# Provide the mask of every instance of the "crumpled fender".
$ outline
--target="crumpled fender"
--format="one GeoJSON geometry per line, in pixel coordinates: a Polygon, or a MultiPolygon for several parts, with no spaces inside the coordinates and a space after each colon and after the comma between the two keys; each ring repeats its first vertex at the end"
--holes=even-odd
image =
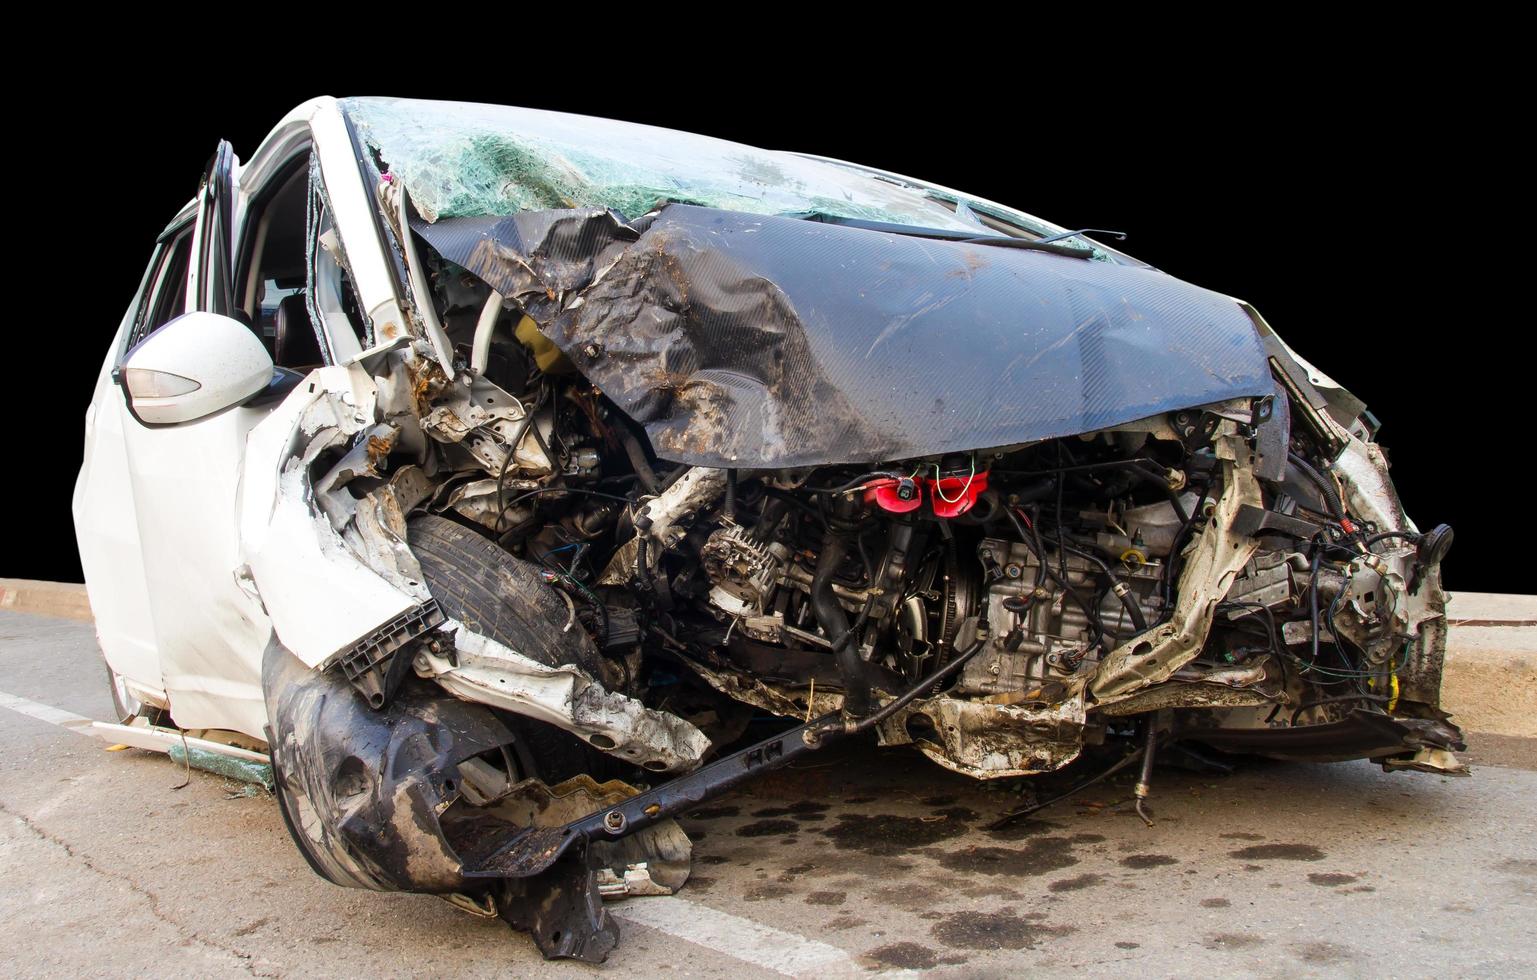
{"type": "Polygon", "coordinates": [[[342,475],[370,465],[368,454],[320,476],[332,476],[335,486],[319,488],[312,470],[323,451],[346,446],[356,435],[375,427],[376,386],[365,370],[356,366],[318,368],[249,435],[239,504],[241,583],[260,597],[281,644],[311,668],[371,631],[430,597],[404,541],[402,517],[398,534],[390,532],[392,496],[378,492],[356,501],[340,487],[342,475]],[[369,565],[359,559],[354,547],[365,547],[378,558],[369,565]],[[327,512],[327,495],[341,502],[327,512]]]}

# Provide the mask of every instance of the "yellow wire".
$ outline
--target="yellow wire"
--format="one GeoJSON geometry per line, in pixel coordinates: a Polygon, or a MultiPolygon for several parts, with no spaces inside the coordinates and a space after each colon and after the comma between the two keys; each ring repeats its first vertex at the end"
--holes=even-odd
{"type": "Polygon", "coordinates": [[[975,454],[971,455],[971,471],[966,483],[961,490],[956,498],[952,499],[945,496],[940,487],[941,478],[939,465],[934,463],[935,477],[934,493],[945,503],[957,503],[964,499],[976,475],[976,467],[975,454]]]}

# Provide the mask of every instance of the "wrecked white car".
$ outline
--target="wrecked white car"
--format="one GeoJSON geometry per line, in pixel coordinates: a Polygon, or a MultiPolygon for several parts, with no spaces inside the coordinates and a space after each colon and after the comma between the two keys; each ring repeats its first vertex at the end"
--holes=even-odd
{"type": "Polygon", "coordinates": [[[997,204],[880,170],[635,125],[525,109],[380,99],[316,100],[293,111],[244,165],[222,143],[193,202],[167,226],[101,369],[73,508],[91,603],[122,724],[111,737],[272,764],[276,797],[297,845],[317,873],[341,885],[432,892],[530,931],[545,955],[601,960],[618,940],[602,897],[674,891],[689,874],[689,841],[671,818],[757,774],[860,732],[981,780],[1080,767],[1087,775],[1140,763],[1139,813],[1159,747],[1176,743],[1292,759],[1375,759],[1387,768],[1458,772],[1461,736],[1437,704],[1446,631],[1439,568],[1451,529],[1418,530],[1399,506],[1366,406],[1291,351],[1246,303],[1175,280],[1096,240],[997,204]],[[754,711],[792,719],[769,741],[737,746],[754,711]]]}

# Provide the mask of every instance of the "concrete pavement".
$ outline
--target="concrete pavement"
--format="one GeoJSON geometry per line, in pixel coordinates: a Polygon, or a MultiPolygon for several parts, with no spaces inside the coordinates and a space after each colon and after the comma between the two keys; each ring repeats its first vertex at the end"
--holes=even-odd
{"type": "Polygon", "coordinates": [[[991,834],[980,826],[1019,797],[947,773],[910,752],[852,745],[709,805],[684,822],[697,844],[694,876],[678,897],[637,899],[611,907],[622,921],[622,945],[602,968],[542,961],[527,938],[429,897],[342,890],[314,877],[288,840],[271,797],[138,750],[120,752],[28,711],[34,706],[105,719],[109,703],[89,624],[0,613],[0,689],[12,698],[0,711],[0,866],[0,944],[7,974],[344,976],[424,974],[564,976],[661,971],[736,978],[799,972],[838,977],[878,970],[932,969],[940,976],[999,976],[1030,970],[1051,975],[1516,975],[1537,972],[1537,814],[1537,775],[1530,741],[1474,735],[1472,779],[1385,773],[1363,762],[1326,766],[1253,764],[1225,778],[1160,768],[1153,800],[1158,824],[1146,829],[1130,814],[1128,785],[1110,782],[1007,832],[991,834]]]}

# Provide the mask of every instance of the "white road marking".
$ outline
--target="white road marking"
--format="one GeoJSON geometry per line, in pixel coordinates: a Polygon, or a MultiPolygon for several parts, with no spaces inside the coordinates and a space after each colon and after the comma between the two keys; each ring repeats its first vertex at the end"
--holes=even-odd
{"type": "Polygon", "coordinates": [[[721,911],[675,896],[656,896],[631,900],[609,908],[610,913],[622,921],[642,925],[772,971],[791,976],[813,973],[825,974],[828,969],[843,966],[853,970],[856,966],[848,953],[840,948],[721,911]]]}
{"type": "MultiPolygon", "coordinates": [[[[608,907],[611,914],[620,920],[660,931],[677,938],[776,973],[792,976],[812,973],[863,972],[844,949],[718,910],[675,896],[651,896],[608,907]]],[[[0,691],[0,707],[91,737],[93,720],[52,706],[0,691]]]]}
{"type": "Polygon", "coordinates": [[[94,720],[52,706],[0,691],[0,706],[30,717],[88,736],[92,735],[91,728],[94,720]]]}

